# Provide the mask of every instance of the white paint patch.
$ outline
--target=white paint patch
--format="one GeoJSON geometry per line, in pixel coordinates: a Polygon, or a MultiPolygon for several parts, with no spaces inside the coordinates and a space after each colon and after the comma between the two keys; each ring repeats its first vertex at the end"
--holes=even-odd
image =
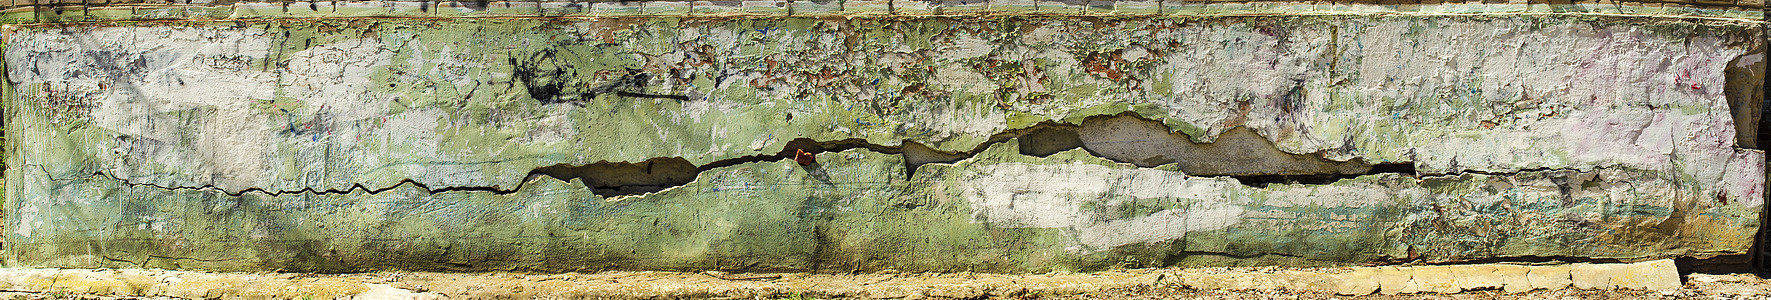
{"type": "Polygon", "coordinates": [[[1750,65],[1756,64],[1764,60],[1765,56],[1763,53],[1755,53],[1753,54],[1740,56],[1734,66],[1744,68],[1749,68],[1748,71],[1753,72],[1759,72],[1755,69],[1750,69],[1750,65]]]}
{"type": "Polygon", "coordinates": [[[1126,61],[1131,62],[1138,62],[1150,58],[1151,53],[1146,48],[1139,45],[1134,44],[1125,48],[1122,54],[1122,58],[1126,61]]]}
{"type": "Polygon", "coordinates": [[[942,45],[939,49],[944,59],[958,60],[963,59],[979,57],[989,54],[997,48],[990,41],[976,37],[970,34],[961,33],[952,37],[951,42],[942,45]]]}
{"type": "Polygon", "coordinates": [[[979,94],[995,92],[999,88],[993,81],[984,75],[962,64],[950,64],[943,66],[933,74],[934,78],[930,84],[940,89],[950,91],[963,91],[968,93],[979,94]]]}
{"type": "Polygon", "coordinates": [[[1156,242],[1183,238],[1188,232],[1217,230],[1224,229],[1241,222],[1246,211],[1243,207],[1222,203],[1209,203],[1200,203],[1188,209],[1173,209],[1161,211],[1144,217],[1124,220],[1117,220],[1083,225],[1076,228],[1078,239],[1081,243],[1094,249],[1104,250],[1116,246],[1139,243],[1156,242]]]}
{"type": "Polygon", "coordinates": [[[1074,231],[1083,251],[1100,251],[1123,245],[1176,239],[1188,232],[1223,229],[1241,222],[1244,211],[1239,200],[1227,198],[1226,193],[1241,186],[1224,179],[1191,177],[1176,172],[1148,169],[1121,169],[1077,162],[1072,164],[1046,165],[1008,163],[980,166],[973,178],[962,183],[967,188],[966,195],[971,205],[974,222],[985,222],[998,226],[1017,228],[1068,228],[1074,231]],[[1109,196],[1123,196],[1139,199],[1180,199],[1184,202],[1195,202],[1190,207],[1164,210],[1150,215],[1120,220],[1106,220],[1095,213],[1082,209],[1085,204],[1106,204],[1109,196]]]}
{"type": "Polygon", "coordinates": [[[192,173],[196,182],[236,190],[248,187],[261,178],[269,129],[265,117],[253,114],[253,103],[273,98],[276,75],[260,70],[268,55],[269,39],[261,30],[190,27],[106,27],[89,29],[83,34],[15,34],[9,46],[8,61],[31,61],[32,71],[13,70],[12,77],[22,85],[43,84],[49,94],[73,92],[92,103],[92,123],[115,134],[116,150],[103,154],[112,174],[121,177],[163,177],[169,174],[136,168],[143,165],[185,166],[206,171],[192,173]],[[188,147],[190,151],[160,151],[168,146],[188,147]]]}
{"type": "MultiPolygon", "coordinates": [[[[303,157],[302,148],[276,147],[280,131],[314,128],[299,138],[325,139],[325,143],[343,143],[337,148],[354,149],[358,140],[333,136],[364,137],[359,128],[344,125],[381,118],[389,99],[367,93],[370,74],[392,58],[378,39],[360,39],[318,46],[291,54],[280,76],[268,51],[270,38],[259,29],[184,27],[104,27],[77,34],[15,34],[8,61],[57,61],[34,73],[13,74],[24,84],[38,84],[55,89],[80,92],[81,98],[93,100],[92,123],[114,134],[113,151],[97,151],[112,175],[134,182],[153,182],[176,186],[212,185],[231,192],[250,188],[291,189],[314,187],[315,181],[291,182],[276,174],[309,174],[303,170],[283,170],[289,167],[304,168],[308,165],[285,165],[277,157],[303,157]],[[160,170],[165,165],[189,169],[183,174],[170,174],[160,170]],[[282,95],[295,101],[272,101],[282,95]],[[298,153],[279,153],[291,149],[298,153]]],[[[435,136],[426,130],[402,132],[408,134],[435,136]]],[[[309,162],[326,163],[322,158],[309,162]]]]}
{"type": "Polygon", "coordinates": [[[374,119],[385,115],[385,107],[390,100],[367,94],[370,76],[373,71],[390,63],[393,53],[387,50],[379,39],[365,39],[338,42],[314,47],[291,54],[288,63],[284,88],[288,96],[301,100],[304,112],[311,113],[323,110],[330,116],[332,122],[343,122],[374,119]]]}
{"type": "Polygon", "coordinates": [[[1766,179],[1763,172],[1765,168],[1765,154],[1762,150],[1746,149],[1736,149],[1735,155],[1729,159],[1723,172],[1724,176],[1721,190],[1728,198],[1737,200],[1739,205],[1750,207],[1758,207],[1764,204],[1766,196],[1764,189],[1766,179]]]}
{"type": "MultiPolygon", "coordinates": [[[[39,206],[42,205],[40,201],[18,201],[19,207],[15,209],[11,217],[17,219],[16,224],[19,225],[9,229],[14,234],[22,238],[30,238],[35,228],[40,227],[45,223],[40,219],[41,211],[39,206]]],[[[28,185],[25,189],[26,192],[32,192],[28,185]]]]}
{"type": "Polygon", "coordinates": [[[1360,183],[1325,185],[1313,185],[1278,187],[1268,189],[1264,191],[1269,193],[1264,204],[1268,206],[1283,207],[1359,208],[1364,207],[1379,206],[1397,197],[1398,187],[1366,182],[1360,183]]]}

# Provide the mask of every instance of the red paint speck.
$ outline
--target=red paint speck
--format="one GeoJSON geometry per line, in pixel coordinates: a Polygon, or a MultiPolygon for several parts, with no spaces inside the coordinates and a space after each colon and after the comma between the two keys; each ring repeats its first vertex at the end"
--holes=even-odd
{"type": "Polygon", "coordinates": [[[1698,84],[1694,83],[1690,85],[1690,87],[1691,89],[1696,90],[1701,89],[1701,86],[1698,84]]]}

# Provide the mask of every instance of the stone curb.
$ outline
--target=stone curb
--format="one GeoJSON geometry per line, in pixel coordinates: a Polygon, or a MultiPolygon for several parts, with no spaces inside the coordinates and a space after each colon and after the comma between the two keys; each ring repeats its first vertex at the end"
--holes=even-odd
{"type": "Polygon", "coordinates": [[[960,273],[936,274],[747,274],[659,272],[616,272],[533,275],[493,273],[382,273],[327,275],[280,273],[217,273],[157,270],[59,269],[0,269],[0,291],[118,296],[198,298],[430,299],[508,297],[609,298],[738,297],[775,297],[801,295],[821,297],[886,298],[966,298],[1072,294],[1151,284],[1170,283],[1197,289],[1276,290],[1328,292],[1346,295],[1429,293],[1447,294],[1473,290],[1496,289],[1511,293],[1543,289],[1618,289],[1675,290],[1683,285],[1671,259],[1625,264],[1575,264],[1538,266],[1498,264],[1296,270],[1233,268],[1120,270],[1085,274],[1045,274],[1015,275],[960,273]]]}

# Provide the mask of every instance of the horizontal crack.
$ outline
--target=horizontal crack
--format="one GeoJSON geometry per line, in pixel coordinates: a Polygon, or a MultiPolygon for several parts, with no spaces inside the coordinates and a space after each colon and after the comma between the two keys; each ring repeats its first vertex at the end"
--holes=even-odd
{"type": "MultiPolygon", "coordinates": [[[[431,188],[411,179],[401,179],[395,185],[385,186],[381,188],[368,188],[359,183],[343,190],[336,190],[332,188],[325,190],[315,190],[315,188],[301,188],[301,190],[264,190],[264,188],[247,188],[238,192],[229,192],[213,185],[191,186],[172,186],[154,185],[154,183],[135,183],[104,172],[93,172],[89,178],[102,178],[111,179],[130,186],[149,186],[163,190],[212,190],[236,197],[250,193],[258,193],[275,197],[292,193],[310,193],[310,195],[345,195],[343,193],[366,192],[372,195],[408,185],[414,186],[431,193],[456,192],[489,192],[504,195],[522,190],[522,185],[526,185],[526,181],[508,190],[502,190],[496,186],[446,186],[446,188],[431,188]]],[[[56,178],[50,177],[51,181],[68,181],[75,178],[56,178]]]]}
{"type": "MultiPolygon", "coordinates": [[[[576,179],[602,197],[636,195],[664,190],[693,182],[703,172],[747,163],[789,161],[816,165],[816,154],[862,149],[879,153],[903,155],[906,166],[906,178],[914,178],[917,167],[931,163],[953,163],[971,158],[996,144],[1016,141],[1022,155],[1042,157],[1079,148],[1096,157],[1143,167],[1176,165],[1182,173],[1198,177],[1218,177],[1231,178],[1244,185],[1261,189],[1273,184],[1331,184],[1342,180],[1377,174],[1399,174],[1418,179],[1425,177],[1456,176],[1462,173],[1501,175],[1554,170],[1545,168],[1502,173],[1480,171],[1440,174],[1418,173],[1412,163],[1389,163],[1369,164],[1360,159],[1345,161],[1326,160],[1324,153],[1292,154],[1277,149],[1271,141],[1243,127],[1236,127],[1221,134],[1211,143],[1195,143],[1184,133],[1171,132],[1161,122],[1126,113],[1118,115],[1089,117],[1078,124],[1066,124],[1049,121],[1025,128],[1003,131],[965,152],[944,152],[907,140],[898,146],[887,146],[856,139],[821,142],[803,138],[791,140],[778,153],[745,156],[696,165],[681,157],[660,157],[634,163],[605,161],[584,165],[558,164],[536,168],[515,186],[458,186],[433,188],[412,179],[405,179],[387,187],[369,188],[357,183],[346,189],[265,190],[259,187],[232,192],[212,185],[194,186],[170,186],[148,183],[137,183],[100,171],[87,178],[103,177],[132,186],[172,190],[214,190],[232,196],[251,194],[277,196],[297,194],[336,195],[360,192],[377,194],[409,185],[431,193],[462,192],[484,192],[502,195],[516,192],[538,177],[544,176],[567,182],[576,179]]],[[[64,181],[76,178],[55,178],[51,180],[64,181]]],[[[36,166],[48,174],[47,168],[36,166]]]]}
{"type": "Polygon", "coordinates": [[[75,178],[57,178],[52,175],[43,166],[30,164],[40,169],[53,181],[63,181],[95,178],[100,177],[116,181],[132,187],[149,187],[168,191],[187,190],[197,191],[212,190],[231,196],[241,196],[247,194],[260,194],[274,197],[291,194],[329,195],[348,194],[358,191],[363,191],[369,194],[376,194],[398,188],[407,185],[411,185],[431,193],[438,193],[458,191],[474,191],[489,192],[500,195],[513,193],[520,189],[526,182],[519,183],[517,187],[507,190],[496,187],[456,187],[432,188],[411,179],[404,179],[397,183],[386,187],[369,189],[360,184],[355,184],[351,188],[342,190],[334,189],[318,190],[310,187],[297,190],[279,190],[273,191],[260,188],[250,188],[238,191],[228,191],[212,185],[192,186],[166,186],[157,184],[132,182],[101,171],[95,172],[90,176],[75,178]]]}
{"type": "Polygon", "coordinates": [[[1362,160],[1334,161],[1325,159],[1323,153],[1301,155],[1282,152],[1269,140],[1241,126],[1221,134],[1211,143],[1196,143],[1186,134],[1173,132],[1160,121],[1144,118],[1131,112],[1117,115],[1088,117],[1077,125],[1047,121],[1025,128],[1003,131],[964,152],[939,151],[912,141],[905,141],[899,146],[888,146],[870,143],[861,138],[821,142],[803,138],[791,140],[778,153],[747,156],[717,161],[697,166],[681,158],[655,158],[636,163],[606,161],[580,166],[561,164],[539,168],[530,176],[544,175],[565,181],[577,179],[603,196],[610,197],[648,193],[683,185],[693,181],[700,172],[747,163],[808,159],[815,163],[815,154],[863,149],[879,153],[904,155],[906,178],[914,178],[918,166],[931,163],[952,163],[970,158],[1000,143],[1016,141],[1021,154],[1042,157],[1073,149],[1083,149],[1094,156],[1146,168],[1177,163],[1183,173],[1201,177],[1226,176],[1253,187],[1264,187],[1273,183],[1325,184],[1360,176],[1384,173],[1415,174],[1413,164],[1366,164],[1362,160]]]}
{"type": "Polygon", "coordinates": [[[1242,176],[1230,176],[1240,183],[1253,187],[1264,188],[1272,184],[1296,184],[1319,185],[1331,184],[1342,180],[1356,178],[1362,176],[1382,174],[1400,174],[1418,178],[1422,175],[1416,171],[1413,164],[1399,163],[1385,163],[1373,165],[1370,172],[1359,174],[1325,174],[1303,175],[1264,175],[1242,176]]]}

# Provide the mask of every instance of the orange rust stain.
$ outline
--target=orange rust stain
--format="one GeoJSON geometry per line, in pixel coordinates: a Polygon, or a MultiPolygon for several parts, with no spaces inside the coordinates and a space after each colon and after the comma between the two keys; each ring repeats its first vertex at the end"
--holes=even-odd
{"type": "Polygon", "coordinates": [[[1116,68],[1116,66],[1125,64],[1121,55],[1121,51],[1115,51],[1110,53],[1094,53],[1089,55],[1083,62],[1087,69],[1087,73],[1098,75],[1114,81],[1122,81],[1127,78],[1124,73],[1116,68]]]}
{"type": "Polygon", "coordinates": [[[814,154],[807,152],[802,149],[796,149],[795,154],[794,161],[803,166],[808,166],[817,162],[814,154]]]}

